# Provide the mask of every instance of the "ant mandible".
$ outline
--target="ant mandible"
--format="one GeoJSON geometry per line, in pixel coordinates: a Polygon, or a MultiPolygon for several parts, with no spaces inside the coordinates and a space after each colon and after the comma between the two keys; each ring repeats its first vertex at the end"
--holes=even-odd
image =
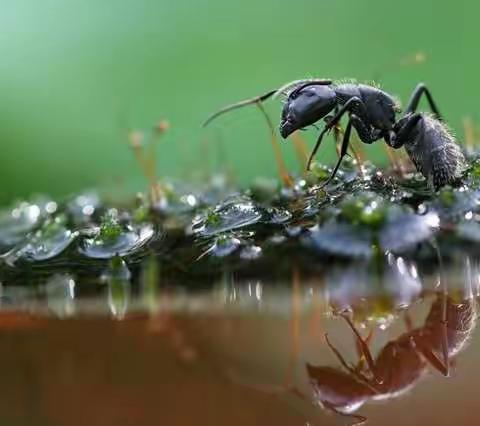
{"type": "Polygon", "coordinates": [[[296,81],[262,95],[230,105],[215,113],[206,120],[204,126],[208,125],[213,119],[229,111],[248,105],[261,103],[270,98],[282,94],[286,95],[281,117],[280,130],[281,137],[286,138],[294,132],[314,124],[323,118],[326,123],[319,136],[307,163],[308,171],[325,134],[337,126],[343,115],[348,113],[349,117],[341,145],[339,158],[330,176],[321,186],[327,185],[335,176],[348,150],[352,127],[356,130],[361,141],[370,144],[382,138],[391,147],[397,149],[405,145],[407,152],[418,170],[436,189],[459,178],[463,170],[464,160],[463,154],[442,122],[441,116],[428,88],[422,83],[416,87],[409,101],[402,119],[396,122],[396,115],[400,109],[394,97],[379,88],[370,85],[355,83],[335,83],[331,80],[314,79],[296,81]],[[416,112],[421,96],[426,97],[433,115],[416,112]]]}

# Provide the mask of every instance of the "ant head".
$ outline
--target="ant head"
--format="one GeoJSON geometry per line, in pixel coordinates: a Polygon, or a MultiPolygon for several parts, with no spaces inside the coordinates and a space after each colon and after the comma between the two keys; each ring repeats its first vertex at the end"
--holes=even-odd
{"type": "Polygon", "coordinates": [[[367,99],[365,103],[370,115],[372,125],[378,129],[391,130],[396,122],[396,113],[401,112],[398,101],[388,94],[380,90],[376,90],[373,97],[367,99]]]}
{"type": "Polygon", "coordinates": [[[332,407],[336,410],[345,414],[354,412],[368,400],[372,395],[372,390],[360,382],[350,375],[340,370],[331,367],[321,366],[313,366],[307,363],[306,367],[315,398],[326,407],[332,407]]]}
{"type": "Polygon", "coordinates": [[[305,83],[291,92],[288,97],[284,105],[282,113],[282,118],[280,126],[280,135],[285,138],[295,131],[308,126],[314,123],[328,114],[336,106],[336,95],[334,90],[327,85],[322,85],[318,83],[305,83]]]}

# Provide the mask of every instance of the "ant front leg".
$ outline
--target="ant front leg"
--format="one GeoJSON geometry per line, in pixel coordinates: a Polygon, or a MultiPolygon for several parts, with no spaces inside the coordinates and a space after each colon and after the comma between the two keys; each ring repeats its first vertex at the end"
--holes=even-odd
{"type": "Polygon", "coordinates": [[[310,170],[312,161],[320,146],[323,138],[325,134],[335,127],[342,117],[346,112],[354,112],[359,109],[365,107],[361,99],[357,97],[352,97],[347,101],[331,119],[329,119],[327,123],[321,132],[313,149],[311,153],[308,161],[306,170],[309,171],[310,170]]]}
{"type": "Polygon", "coordinates": [[[413,92],[405,110],[405,114],[413,113],[417,110],[419,102],[422,96],[425,95],[429,104],[431,110],[438,120],[443,120],[443,119],[436,105],[430,92],[424,83],[419,83],[413,92]]]}
{"type": "Polygon", "coordinates": [[[407,114],[402,118],[395,124],[394,131],[389,133],[389,137],[384,139],[388,145],[395,149],[401,148],[402,146],[412,138],[412,133],[419,122],[422,118],[422,114],[416,113],[414,114],[407,114]]]}
{"type": "Polygon", "coordinates": [[[345,130],[343,139],[340,151],[340,154],[336,164],[330,176],[326,181],[322,183],[319,188],[322,188],[329,184],[336,174],[337,173],[342,161],[346,154],[348,149],[350,138],[352,126],[352,121],[350,119],[345,130]]]}
{"type": "Polygon", "coordinates": [[[383,379],[377,375],[376,369],[375,362],[368,346],[368,342],[363,339],[350,318],[344,314],[343,317],[353,332],[356,337],[358,344],[358,348],[360,349],[361,353],[364,357],[370,371],[371,372],[376,383],[381,384],[383,383],[383,379]]]}
{"type": "Polygon", "coordinates": [[[384,136],[384,131],[379,129],[375,129],[365,122],[361,117],[356,114],[354,116],[352,113],[351,119],[353,126],[357,132],[359,138],[363,143],[370,144],[378,140],[384,136]]]}

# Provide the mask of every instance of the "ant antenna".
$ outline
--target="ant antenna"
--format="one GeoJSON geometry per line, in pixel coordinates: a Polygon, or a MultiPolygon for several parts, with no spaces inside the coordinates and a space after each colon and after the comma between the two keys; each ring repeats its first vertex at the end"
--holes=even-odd
{"type": "Polygon", "coordinates": [[[296,94],[299,91],[308,86],[317,85],[330,85],[333,83],[332,80],[326,79],[315,79],[311,80],[298,80],[287,84],[278,89],[273,90],[269,91],[262,95],[251,98],[232,104],[228,105],[220,110],[211,115],[203,124],[202,127],[206,127],[215,119],[219,116],[236,109],[242,108],[242,107],[263,102],[273,96],[284,92],[293,86],[300,85],[294,88],[292,92],[288,95],[296,94]]]}
{"type": "Polygon", "coordinates": [[[143,132],[135,131],[131,131],[129,134],[129,142],[134,152],[135,157],[144,175],[149,182],[150,188],[150,200],[152,204],[156,204],[160,201],[164,194],[163,188],[157,179],[156,170],[156,145],[160,137],[168,130],[169,126],[168,122],[164,120],[158,122],[154,129],[154,133],[153,138],[150,142],[148,155],[146,156],[143,147],[145,136],[143,132]]]}
{"type": "Polygon", "coordinates": [[[266,100],[274,95],[279,90],[271,90],[265,94],[244,100],[227,106],[216,112],[209,117],[207,119],[203,124],[202,127],[206,127],[215,119],[221,115],[236,109],[242,108],[242,107],[254,104],[258,104],[266,100]]]}

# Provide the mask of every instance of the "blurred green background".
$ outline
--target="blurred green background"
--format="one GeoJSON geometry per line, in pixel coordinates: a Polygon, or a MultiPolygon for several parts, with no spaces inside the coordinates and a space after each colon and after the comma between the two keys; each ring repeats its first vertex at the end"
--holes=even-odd
{"type": "MultiPolygon", "coordinates": [[[[418,80],[427,82],[448,121],[462,139],[462,120],[466,115],[478,120],[478,81],[480,58],[478,54],[480,3],[473,1],[302,0],[298,1],[262,0],[231,1],[227,0],[0,0],[0,138],[3,152],[0,157],[1,203],[39,191],[59,196],[84,188],[108,185],[127,190],[143,185],[143,181],[126,141],[127,128],[149,128],[160,118],[167,118],[173,127],[157,150],[159,174],[188,177],[193,170],[211,171],[227,165],[243,183],[257,175],[275,175],[271,148],[262,117],[254,107],[224,117],[208,129],[201,129],[201,123],[211,112],[228,103],[263,92],[291,80],[310,76],[339,78],[352,77],[362,80],[377,79],[387,91],[397,95],[405,102],[418,80]],[[426,56],[425,64],[408,65],[409,59],[419,52],[426,56]]],[[[282,148],[292,169],[298,169],[291,144],[283,143],[282,148]]],[[[332,142],[323,146],[319,156],[332,160],[334,151],[332,142]]],[[[384,156],[378,145],[368,149],[376,161],[384,161],[384,156]]],[[[273,102],[267,107],[277,123],[280,104],[273,102]]],[[[305,137],[312,144],[316,132],[313,128],[305,137]]]]}

